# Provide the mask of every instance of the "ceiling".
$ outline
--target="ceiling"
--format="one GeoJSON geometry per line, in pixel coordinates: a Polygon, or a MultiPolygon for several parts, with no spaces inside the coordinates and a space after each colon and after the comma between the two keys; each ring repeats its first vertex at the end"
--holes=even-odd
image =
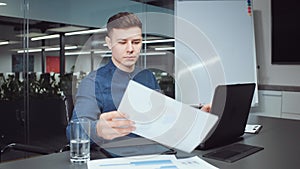
{"type": "Polygon", "coordinates": [[[174,10],[174,0],[133,0],[131,1],[139,2],[147,4],[156,6],[165,8],[169,9],[174,10]]]}

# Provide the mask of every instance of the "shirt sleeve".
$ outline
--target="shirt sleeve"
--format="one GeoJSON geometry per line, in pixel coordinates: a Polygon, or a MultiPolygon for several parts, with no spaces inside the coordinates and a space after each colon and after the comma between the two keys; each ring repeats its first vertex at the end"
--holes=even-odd
{"type": "MultiPolygon", "coordinates": [[[[82,80],[78,88],[76,96],[76,101],[75,106],[73,112],[72,119],[83,118],[87,119],[91,121],[91,126],[90,133],[91,143],[96,143],[100,142],[100,143],[104,141],[105,140],[97,135],[96,126],[98,119],[101,112],[97,103],[97,102],[95,94],[95,82],[96,72],[91,72],[90,74],[83,79],[82,80]]],[[[70,129],[68,124],[66,131],[68,140],[69,140],[70,129]]]]}

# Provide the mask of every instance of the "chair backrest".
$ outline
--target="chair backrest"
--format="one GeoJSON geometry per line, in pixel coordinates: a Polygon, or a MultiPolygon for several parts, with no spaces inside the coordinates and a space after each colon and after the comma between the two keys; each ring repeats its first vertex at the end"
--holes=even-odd
{"type": "Polygon", "coordinates": [[[65,117],[66,119],[65,118],[66,126],[68,124],[72,116],[74,107],[73,99],[71,95],[67,96],[63,96],[63,98],[65,105],[65,117]]]}

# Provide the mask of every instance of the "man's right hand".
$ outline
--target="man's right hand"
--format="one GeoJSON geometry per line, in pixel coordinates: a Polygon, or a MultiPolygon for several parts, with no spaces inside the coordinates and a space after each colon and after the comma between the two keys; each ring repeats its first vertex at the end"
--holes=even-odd
{"type": "Polygon", "coordinates": [[[127,119],[125,114],[117,111],[110,111],[112,112],[102,113],[100,116],[98,121],[96,125],[97,134],[101,137],[108,140],[111,140],[115,138],[124,136],[129,134],[133,131],[135,130],[134,122],[127,119]]]}

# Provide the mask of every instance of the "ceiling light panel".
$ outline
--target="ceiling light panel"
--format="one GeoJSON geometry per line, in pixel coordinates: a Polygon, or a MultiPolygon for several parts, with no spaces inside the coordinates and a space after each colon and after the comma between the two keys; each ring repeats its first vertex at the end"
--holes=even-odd
{"type": "Polygon", "coordinates": [[[79,35],[86,34],[101,33],[105,32],[108,30],[105,28],[100,28],[102,29],[97,29],[87,30],[81,31],[71,32],[65,33],[65,36],[79,35]]]}
{"type": "Polygon", "coordinates": [[[35,41],[39,40],[48,39],[58,38],[61,36],[58,34],[52,34],[54,35],[49,35],[45,36],[35,37],[31,38],[31,41],[35,41]]]}
{"type": "Polygon", "coordinates": [[[175,42],[175,39],[160,39],[158,40],[148,40],[142,42],[144,43],[148,43],[146,44],[151,43],[160,43],[171,42],[175,42]]]}
{"type": "Polygon", "coordinates": [[[3,45],[8,45],[9,43],[9,41],[0,41],[0,46],[3,45]]]}

